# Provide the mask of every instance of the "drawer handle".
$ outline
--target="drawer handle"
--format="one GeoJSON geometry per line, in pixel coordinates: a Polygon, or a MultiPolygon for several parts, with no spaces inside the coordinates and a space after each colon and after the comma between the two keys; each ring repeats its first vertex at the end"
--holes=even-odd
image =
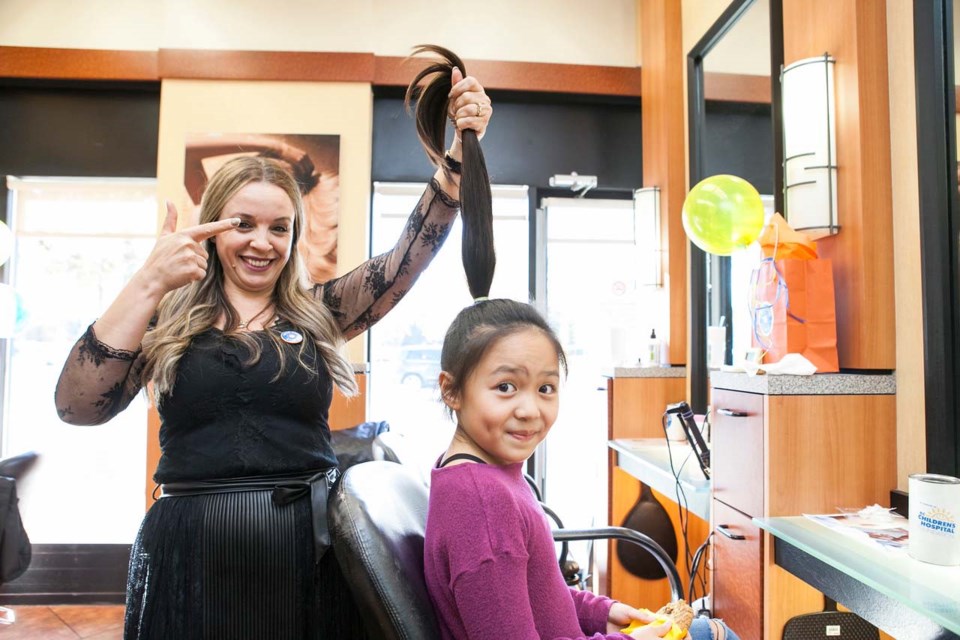
{"type": "Polygon", "coordinates": [[[721,524],[717,525],[717,529],[721,534],[730,539],[735,540],[744,540],[747,538],[741,534],[734,533],[730,530],[729,525],[721,524]]]}
{"type": "Polygon", "coordinates": [[[715,410],[721,415],[731,417],[747,417],[748,413],[747,412],[723,408],[719,408],[715,410]]]}

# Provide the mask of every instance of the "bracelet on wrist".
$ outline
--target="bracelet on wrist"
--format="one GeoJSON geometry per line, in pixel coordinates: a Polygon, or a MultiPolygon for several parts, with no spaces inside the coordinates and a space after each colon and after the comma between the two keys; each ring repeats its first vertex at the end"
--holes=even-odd
{"type": "Polygon", "coordinates": [[[458,175],[462,175],[462,163],[453,158],[447,150],[444,155],[444,165],[450,172],[458,175]]]}

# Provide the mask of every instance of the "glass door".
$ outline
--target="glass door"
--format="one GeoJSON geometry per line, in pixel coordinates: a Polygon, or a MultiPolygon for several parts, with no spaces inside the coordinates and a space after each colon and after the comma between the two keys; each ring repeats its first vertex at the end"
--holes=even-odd
{"type": "Polygon", "coordinates": [[[144,261],[155,243],[157,218],[156,180],[101,178],[7,178],[14,250],[6,269],[7,284],[13,287],[17,307],[11,335],[7,336],[0,413],[2,456],[14,455],[32,450],[40,454],[36,466],[18,482],[19,505],[24,524],[33,544],[130,544],[133,540],[145,509],[147,402],[140,393],[126,410],[102,426],[76,427],[60,421],[53,403],[54,389],[65,360],[74,343],[109,304],[144,261]]]}
{"type": "MultiPolygon", "coordinates": [[[[662,288],[643,286],[641,272],[650,259],[640,251],[645,242],[638,242],[633,199],[543,198],[537,211],[536,270],[537,305],[557,332],[568,358],[569,375],[562,387],[560,415],[548,438],[537,451],[534,467],[547,504],[557,513],[569,529],[604,525],[607,517],[607,441],[608,435],[606,381],[614,366],[638,366],[640,351],[653,330],[664,339],[669,314],[662,288]]],[[[587,542],[572,546],[574,556],[583,568],[592,557],[605,558],[599,545],[593,550],[587,542]]]]}

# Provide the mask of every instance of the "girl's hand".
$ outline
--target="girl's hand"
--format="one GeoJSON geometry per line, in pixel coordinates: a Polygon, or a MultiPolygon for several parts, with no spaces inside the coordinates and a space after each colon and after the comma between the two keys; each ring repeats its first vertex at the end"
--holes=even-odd
{"type": "Polygon", "coordinates": [[[654,623],[637,629],[630,634],[630,637],[636,640],[652,640],[664,637],[670,630],[673,624],[669,619],[660,624],[654,623]]]}
{"type": "MultiPolygon", "coordinates": [[[[452,88],[448,96],[448,115],[456,130],[456,137],[450,154],[454,155],[454,148],[459,152],[460,132],[465,129],[471,129],[477,132],[478,139],[482,139],[490,120],[493,110],[492,104],[483,87],[476,78],[469,76],[464,78],[458,68],[454,68],[451,75],[452,88]]],[[[459,159],[459,153],[455,153],[455,159],[459,159]]]]}
{"type": "Polygon", "coordinates": [[[172,203],[167,202],[167,215],[154,248],[138,274],[145,280],[145,285],[161,297],[167,293],[205,276],[207,267],[207,252],[202,243],[209,238],[234,228],[239,224],[240,220],[236,218],[216,221],[176,231],[178,212],[172,203]]]}
{"type": "MultiPolygon", "coordinates": [[[[633,622],[638,621],[645,624],[654,622],[657,618],[653,613],[645,609],[638,609],[616,601],[609,610],[607,632],[611,634],[619,632],[633,622]]],[[[634,630],[629,637],[643,640],[663,637],[671,629],[671,621],[659,625],[653,624],[634,630]]]]}

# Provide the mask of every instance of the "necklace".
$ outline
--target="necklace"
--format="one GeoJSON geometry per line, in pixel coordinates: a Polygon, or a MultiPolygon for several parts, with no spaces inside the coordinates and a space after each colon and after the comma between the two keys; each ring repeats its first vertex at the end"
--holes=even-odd
{"type": "Polygon", "coordinates": [[[256,319],[274,304],[272,301],[268,302],[266,306],[259,310],[256,314],[245,321],[241,320],[237,325],[238,329],[246,329],[250,323],[256,319]]]}

